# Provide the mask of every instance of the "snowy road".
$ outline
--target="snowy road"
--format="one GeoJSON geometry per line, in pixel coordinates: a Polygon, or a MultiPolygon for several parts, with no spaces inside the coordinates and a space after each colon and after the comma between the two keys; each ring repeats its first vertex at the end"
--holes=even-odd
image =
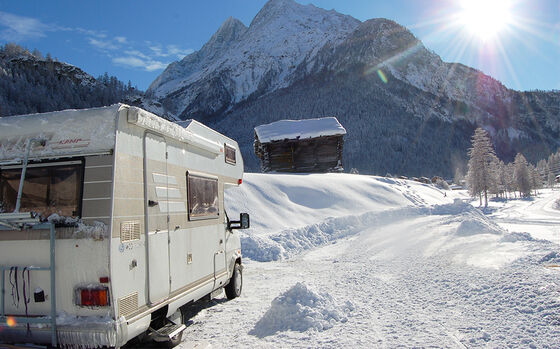
{"type": "Polygon", "coordinates": [[[493,212],[490,216],[493,220],[509,231],[528,232],[535,238],[548,240],[560,245],[560,210],[556,208],[560,200],[560,190],[542,190],[536,198],[525,199],[516,199],[505,202],[490,202],[489,206],[493,212]]]}
{"type": "MultiPolygon", "coordinates": [[[[541,266],[537,259],[530,257],[522,258],[502,268],[482,268],[453,260],[456,255],[443,247],[449,238],[443,223],[448,217],[424,217],[418,216],[365,231],[358,235],[312,251],[290,261],[262,263],[250,262],[246,268],[246,287],[242,298],[229,302],[219,302],[194,318],[194,323],[188,330],[188,338],[209,342],[217,347],[230,345],[242,347],[394,347],[398,346],[469,347],[497,346],[536,347],[554,347],[560,332],[560,308],[558,272],[541,266]],[[287,321],[281,317],[273,318],[268,327],[258,329],[256,325],[270,307],[272,299],[301,281],[318,294],[327,293],[341,308],[349,302],[353,305],[346,312],[347,322],[333,322],[333,327],[323,331],[312,330],[300,331],[290,321],[302,320],[297,316],[287,321]],[[426,237],[427,226],[432,233],[426,237]]],[[[516,247],[502,246],[491,237],[480,241],[464,241],[451,247],[458,253],[470,244],[488,244],[507,250],[516,247]]],[[[296,302],[304,304],[310,296],[304,293],[296,296],[296,302]]],[[[494,259],[489,249],[487,255],[481,254],[480,258],[494,259]]]]}
{"type": "MultiPolygon", "coordinates": [[[[560,193],[547,191],[533,201],[514,200],[493,205],[493,214],[486,216],[472,206],[454,203],[433,189],[404,182],[396,182],[387,187],[374,187],[376,194],[383,188],[386,199],[384,211],[377,206],[373,212],[350,217],[326,218],[326,223],[295,229],[289,229],[275,235],[263,230],[262,235],[279,245],[257,244],[255,249],[280,248],[287,257],[282,260],[263,262],[245,260],[244,289],[241,297],[232,301],[219,298],[192,318],[180,348],[203,347],[322,347],[327,348],[350,347],[514,347],[557,348],[560,336],[560,270],[544,266],[560,263],[560,248],[554,240],[558,214],[553,207],[560,193]],[[412,204],[398,208],[397,202],[412,204]],[[402,201],[392,194],[404,196],[407,200],[402,201]],[[308,241],[315,236],[322,236],[316,241],[308,241]]],[[[325,198],[337,196],[323,183],[310,183],[306,192],[323,190],[321,207],[329,208],[325,198]]],[[[270,217],[276,209],[271,201],[279,202],[284,210],[290,208],[283,195],[260,189],[270,195],[270,217]]],[[[263,186],[264,178],[248,177],[249,188],[263,186]]],[[[251,207],[251,192],[243,192],[244,206],[251,207]]],[[[278,256],[250,250],[258,258],[278,256]]],[[[300,205],[304,200],[291,193],[290,199],[300,205]]],[[[294,178],[280,178],[285,187],[294,178]]],[[[317,211],[317,202],[309,203],[317,211]]],[[[374,185],[354,182],[357,186],[374,185]]],[[[349,208],[347,214],[355,211],[349,208]]]]}

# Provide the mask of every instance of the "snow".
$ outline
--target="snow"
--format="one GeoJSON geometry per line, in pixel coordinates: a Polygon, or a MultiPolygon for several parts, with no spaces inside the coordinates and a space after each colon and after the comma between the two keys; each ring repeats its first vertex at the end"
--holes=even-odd
{"type": "Polygon", "coordinates": [[[338,305],[332,297],[328,294],[320,294],[313,290],[303,283],[299,282],[273,300],[270,308],[256,324],[249,334],[262,338],[279,332],[288,330],[302,332],[312,329],[319,331],[323,331],[332,328],[336,322],[347,322],[346,313],[353,311],[353,304],[349,301],[342,305],[338,305]]]}
{"type": "Polygon", "coordinates": [[[344,128],[335,117],[323,117],[325,118],[320,118],[300,120],[281,120],[268,124],[255,127],[255,131],[258,138],[262,144],[280,140],[289,139],[301,139],[314,138],[324,136],[341,135],[345,135],[346,131],[344,128]]]}
{"type": "Polygon", "coordinates": [[[47,140],[45,146],[41,146],[37,143],[32,145],[30,157],[46,157],[54,155],[60,156],[79,153],[100,153],[109,152],[114,149],[116,121],[117,112],[124,106],[119,103],[108,107],[95,108],[78,110],[67,110],[55,112],[6,117],[0,119],[0,161],[23,159],[28,139],[34,138],[47,140]]]}
{"type": "Polygon", "coordinates": [[[208,151],[217,155],[223,152],[222,144],[204,137],[193,132],[188,128],[197,122],[193,120],[176,123],[168,121],[154,114],[137,107],[128,107],[129,109],[128,120],[139,126],[158,132],[167,136],[189,144],[198,148],[208,151]]]}
{"type": "Polygon", "coordinates": [[[76,228],[73,232],[72,237],[78,239],[84,239],[103,240],[109,237],[109,227],[105,223],[98,221],[93,221],[92,225],[85,224],[82,220],[78,218],[61,216],[55,213],[50,215],[47,219],[48,222],[62,224],[70,226],[75,226],[76,228]]]}
{"type": "Polygon", "coordinates": [[[283,347],[545,347],[556,347],[560,329],[560,283],[556,266],[560,259],[560,241],[558,235],[560,211],[550,208],[560,197],[560,191],[544,191],[532,201],[491,202],[491,209],[483,211],[465,201],[465,191],[442,191],[432,186],[404,180],[345,174],[285,175],[245,174],[243,186],[226,191],[226,207],[230,216],[243,212],[250,212],[252,228],[242,231],[244,262],[244,284],[242,296],[230,302],[218,297],[193,317],[186,333],[189,341],[181,344],[180,348],[192,347],[193,343],[202,345],[270,348],[283,347]]]}

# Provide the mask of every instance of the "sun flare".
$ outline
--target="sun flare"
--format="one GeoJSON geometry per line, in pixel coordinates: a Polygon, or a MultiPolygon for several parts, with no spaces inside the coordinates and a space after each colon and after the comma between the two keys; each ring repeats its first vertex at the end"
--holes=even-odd
{"type": "Polygon", "coordinates": [[[469,34],[483,41],[495,39],[500,35],[500,33],[510,25],[512,21],[511,8],[511,0],[460,0],[461,12],[459,16],[459,22],[469,34]]]}

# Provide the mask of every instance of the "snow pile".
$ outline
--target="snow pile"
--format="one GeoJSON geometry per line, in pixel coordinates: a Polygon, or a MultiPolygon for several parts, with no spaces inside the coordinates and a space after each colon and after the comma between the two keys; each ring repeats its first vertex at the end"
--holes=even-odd
{"type": "Polygon", "coordinates": [[[504,234],[504,236],[499,240],[502,242],[510,242],[512,243],[517,242],[528,241],[533,242],[538,240],[532,237],[529,233],[523,232],[512,232],[514,233],[510,233],[504,234]]]}
{"type": "Polygon", "coordinates": [[[337,305],[333,298],[327,293],[319,294],[312,290],[303,283],[299,282],[288,290],[274,299],[270,308],[256,324],[249,334],[262,338],[283,331],[290,331],[304,332],[311,329],[319,331],[324,331],[331,328],[338,322],[347,322],[347,314],[354,310],[353,304],[348,301],[342,305],[337,305]]]}
{"type": "Polygon", "coordinates": [[[503,230],[496,224],[492,222],[487,219],[481,219],[478,217],[468,217],[460,223],[456,230],[456,234],[460,236],[467,236],[479,234],[502,234],[503,230]]]}
{"type": "Polygon", "coordinates": [[[300,120],[281,120],[268,124],[255,127],[255,132],[260,142],[264,144],[274,141],[278,141],[286,139],[304,139],[324,136],[341,135],[345,135],[346,131],[342,125],[341,125],[335,117],[323,117],[325,118],[320,118],[300,120]]]}
{"type": "Polygon", "coordinates": [[[78,223],[78,227],[76,231],[74,231],[73,236],[75,238],[89,238],[95,240],[102,240],[109,237],[108,226],[102,222],[94,221],[92,225],[87,225],[81,222],[78,223]]]}
{"type": "Polygon", "coordinates": [[[453,202],[449,197],[444,197],[444,192],[430,185],[409,181],[370,176],[345,174],[263,174],[245,173],[242,186],[225,190],[225,206],[230,217],[237,217],[242,211],[251,214],[251,228],[242,232],[247,236],[264,236],[292,229],[297,229],[321,223],[330,218],[357,216],[370,212],[380,212],[412,206],[419,207],[453,202]]]}
{"type": "Polygon", "coordinates": [[[560,252],[556,251],[554,251],[545,255],[540,261],[542,263],[553,264],[560,265],[560,252]]]}
{"type": "Polygon", "coordinates": [[[431,209],[431,213],[435,215],[450,215],[454,217],[448,222],[459,222],[459,224],[456,228],[454,233],[458,236],[468,236],[480,234],[493,234],[500,235],[504,233],[503,229],[487,217],[478,209],[467,203],[466,203],[459,199],[455,199],[453,203],[454,204],[436,205],[431,209]]]}
{"type": "Polygon", "coordinates": [[[47,217],[47,221],[50,223],[58,224],[68,226],[74,226],[78,224],[79,218],[64,216],[62,216],[56,213],[53,213],[47,217]]]}
{"type": "Polygon", "coordinates": [[[358,216],[331,217],[319,223],[313,224],[299,228],[288,229],[265,237],[258,235],[244,235],[241,239],[243,252],[244,256],[256,261],[265,262],[287,259],[312,248],[325,245],[333,241],[359,233],[365,229],[386,224],[394,220],[402,219],[404,217],[416,215],[420,212],[420,209],[412,207],[404,207],[406,208],[385,211],[381,212],[368,212],[358,216]]]}

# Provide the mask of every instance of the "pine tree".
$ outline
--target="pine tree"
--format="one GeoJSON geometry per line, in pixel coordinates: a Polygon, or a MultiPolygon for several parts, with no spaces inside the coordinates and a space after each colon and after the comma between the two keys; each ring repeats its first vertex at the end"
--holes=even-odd
{"type": "Polygon", "coordinates": [[[529,170],[527,161],[524,156],[520,153],[518,153],[515,158],[514,165],[514,178],[518,191],[520,192],[520,196],[522,195],[526,197],[531,195],[531,182],[529,170]]]}
{"type": "Polygon", "coordinates": [[[490,138],[487,132],[481,128],[477,128],[472,138],[472,147],[469,151],[469,157],[467,179],[470,194],[473,196],[479,195],[480,199],[480,205],[482,205],[482,194],[484,194],[486,208],[488,204],[488,193],[492,188],[496,186],[495,179],[496,178],[495,171],[497,160],[490,138]]]}

